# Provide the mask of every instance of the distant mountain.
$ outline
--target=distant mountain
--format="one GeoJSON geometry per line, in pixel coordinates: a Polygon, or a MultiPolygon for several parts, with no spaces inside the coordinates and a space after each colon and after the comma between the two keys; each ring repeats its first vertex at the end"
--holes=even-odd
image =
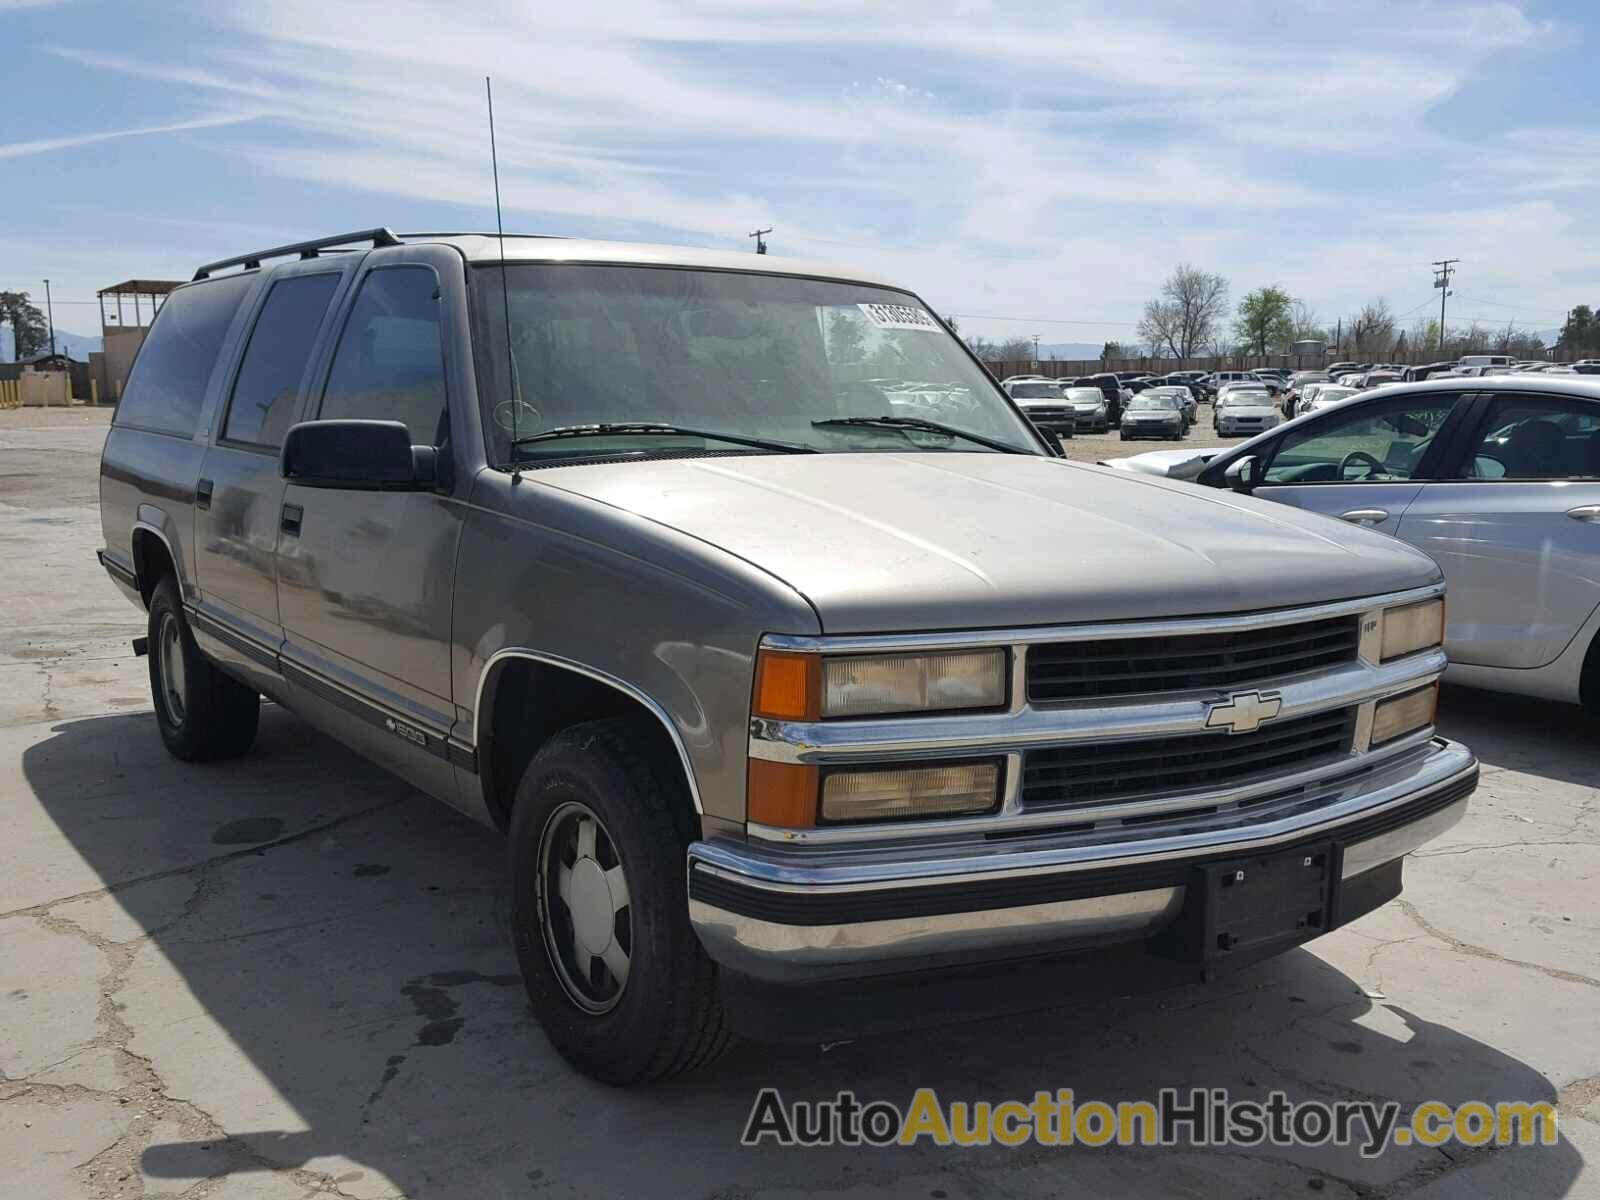
{"type": "MultiPolygon", "coordinates": [[[[55,332],[55,345],[58,353],[65,353],[77,361],[87,361],[89,353],[102,351],[102,337],[75,334],[57,328],[55,332]]],[[[0,361],[9,362],[14,361],[14,343],[12,330],[8,326],[0,326],[0,361]]]]}

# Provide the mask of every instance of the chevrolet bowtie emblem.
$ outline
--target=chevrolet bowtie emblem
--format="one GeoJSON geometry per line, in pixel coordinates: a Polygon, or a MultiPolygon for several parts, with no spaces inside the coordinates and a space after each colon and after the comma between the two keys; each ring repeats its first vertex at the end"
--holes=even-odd
{"type": "Polygon", "coordinates": [[[1212,705],[1207,714],[1206,727],[1226,729],[1231,735],[1255,731],[1261,724],[1278,716],[1282,706],[1281,697],[1275,693],[1263,694],[1253,691],[1231,694],[1227,700],[1212,705]]]}

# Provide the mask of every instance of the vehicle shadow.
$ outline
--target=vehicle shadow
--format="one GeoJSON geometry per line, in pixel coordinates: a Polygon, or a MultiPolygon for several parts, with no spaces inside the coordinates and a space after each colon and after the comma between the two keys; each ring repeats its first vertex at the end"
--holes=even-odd
{"type": "MultiPolygon", "coordinates": [[[[1032,1196],[1070,1186],[1101,1195],[1341,1195],[1429,1178],[1454,1164],[1438,1150],[1392,1149],[1375,1161],[1339,1147],[1125,1149],[1051,1148],[744,1148],[738,1143],[759,1088],[777,1086],[788,1100],[828,1098],[842,1090],[904,1106],[919,1086],[948,1099],[1020,1099],[1070,1086],[1080,1100],[1153,1099],[1159,1087],[1230,1088],[1236,1097],[1334,1098],[1554,1100],[1551,1082],[1530,1066],[1441,1022],[1370,997],[1322,957],[1302,950],[1207,985],[827,1046],[745,1045],[709,1071],[653,1087],[614,1090],[579,1077],[550,1049],[530,1015],[506,938],[500,839],[380,772],[276,708],[265,709],[257,748],[242,762],[190,767],[165,756],[148,713],[66,721],[23,754],[30,790],[144,935],[130,965],[101,984],[127,1029],[124,1048],[150,1062],[167,1096],[186,1099],[228,1133],[226,1137],[157,1136],[141,1153],[152,1191],[177,1191],[205,1177],[301,1167],[353,1197],[521,1197],[549,1187],[582,1195],[714,1195],[863,1190],[878,1195],[958,1196],[1016,1185],[1032,1196]]],[[[1518,1188],[1523,1196],[1564,1196],[1582,1165],[1578,1149],[1565,1139],[1553,1147],[1501,1152],[1529,1158],[1518,1188]]]]}
{"type": "Polygon", "coordinates": [[[1440,698],[1439,731],[1470,746],[1485,767],[1511,769],[1554,780],[1588,786],[1600,781],[1600,716],[1593,715],[1578,706],[1446,684],[1440,698]]]}

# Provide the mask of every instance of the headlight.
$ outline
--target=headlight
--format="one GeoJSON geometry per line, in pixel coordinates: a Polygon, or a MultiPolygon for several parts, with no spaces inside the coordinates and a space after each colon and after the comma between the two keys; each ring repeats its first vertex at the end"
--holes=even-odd
{"type": "Polygon", "coordinates": [[[938,654],[900,654],[832,657],[823,659],[822,717],[841,717],[908,712],[927,712],[1000,707],[1005,701],[1006,684],[1005,651],[996,649],[938,654]]]}
{"type": "Polygon", "coordinates": [[[1437,710],[1438,688],[1437,683],[1376,704],[1370,745],[1375,747],[1433,724],[1437,710]]]}
{"type": "Polygon", "coordinates": [[[995,810],[999,800],[1000,766],[995,762],[978,762],[955,765],[898,767],[881,769],[833,771],[825,776],[822,783],[821,816],[826,822],[848,822],[978,814],[995,810]]]}
{"type": "Polygon", "coordinates": [[[1445,603],[1442,598],[1385,610],[1382,616],[1382,634],[1379,661],[1386,662],[1425,649],[1441,645],[1444,639],[1445,621],[1445,603]]]}
{"type": "Polygon", "coordinates": [[[764,650],[758,655],[752,713],[758,717],[796,720],[999,708],[1005,703],[1007,690],[1007,653],[1002,648],[967,651],[826,656],[764,650]]]}

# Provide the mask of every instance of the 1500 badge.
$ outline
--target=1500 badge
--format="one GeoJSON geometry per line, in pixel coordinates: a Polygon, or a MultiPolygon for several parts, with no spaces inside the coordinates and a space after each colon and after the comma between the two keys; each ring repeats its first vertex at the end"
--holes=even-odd
{"type": "Polygon", "coordinates": [[[427,735],[422,730],[391,718],[386,718],[384,724],[389,731],[404,739],[424,748],[427,746],[427,735]]]}

